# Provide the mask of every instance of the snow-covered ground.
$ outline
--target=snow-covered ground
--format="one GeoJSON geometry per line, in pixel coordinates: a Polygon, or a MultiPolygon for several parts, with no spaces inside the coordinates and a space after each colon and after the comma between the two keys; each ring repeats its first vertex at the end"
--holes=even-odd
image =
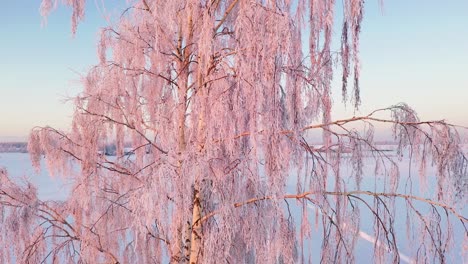
{"type": "MultiPolygon", "coordinates": [[[[32,167],[27,153],[0,153],[0,167],[5,167],[11,177],[19,181],[29,180],[38,187],[39,197],[44,200],[49,199],[65,199],[68,193],[70,184],[67,184],[66,180],[60,177],[51,178],[44,168],[37,174],[32,167]]],[[[372,262],[373,249],[373,243],[381,243],[376,241],[373,235],[373,222],[371,212],[362,206],[361,211],[361,230],[359,231],[360,237],[355,250],[356,256],[356,263],[368,263],[372,262]]],[[[401,258],[401,263],[410,263],[414,260],[415,250],[406,234],[406,206],[404,200],[396,200],[396,215],[395,228],[398,235],[397,240],[401,258]]],[[[418,173],[416,168],[411,168],[408,157],[404,157],[400,164],[400,169],[401,177],[399,190],[404,191],[406,180],[411,171],[413,184],[413,191],[415,195],[419,195],[423,197],[429,197],[433,191],[433,183],[435,182],[434,169],[429,167],[427,171],[428,177],[428,187],[426,191],[421,192],[418,183],[418,173]]],[[[311,256],[313,263],[320,263],[319,254],[321,246],[322,231],[321,224],[315,226],[315,209],[313,205],[309,205],[311,212],[309,220],[312,226],[312,234],[310,239],[305,243],[311,256]]],[[[462,253],[464,230],[459,221],[453,217],[449,217],[454,227],[453,247],[450,249],[448,263],[462,263],[462,253]]],[[[383,177],[376,177],[373,173],[373,163],[369,161],[365,167],[361,190],[367,190],[372,191],[379,190],[384,181],[383,177]]],[[[296,189],[295,179],[291,179],[288,183],[287,189],[288,193],[293,193],[296,189]]],[[[297,214],[296,219],[300,219],[299,210],[299,204],[292,202],[292,213],[297,214]]],[[[468,210],[465,205],[463,208],[459,208],[464,216],[468,216],[468,210]]],[[[417,239],[419,230],[415,229],[409,236],[417,239]]],[[[423,203],[417,203],[421,212],[428,209],[423,203]]],[[[363,197],[371,204],[373,203],[372,199],[363,197]]],[[[341,175],[346,175],[347,172],[345,168],[341,175]]],[[[353,182],[352,177],[348,181],[353,182]]],[[[395,153],[389,152],[390,156],[395,153]]],[[[349,179],[345,177],[345,181],[349,179]]]]}
{"type": "Polygon", "coordinates": [[[38,194],[40,199],[45,200],[53,199],[54,200],[59,200],[64,199],[67,197],[69,190],[67,182],[61,177],[50,177],[43,163],[40,172],[36,172],[32,166],[30,158],[28,153],[0,153],[0,167],[6,168],[10,177],[18,181],[16,182],[23,183],[27,180],[38,187],[38,194]]]}

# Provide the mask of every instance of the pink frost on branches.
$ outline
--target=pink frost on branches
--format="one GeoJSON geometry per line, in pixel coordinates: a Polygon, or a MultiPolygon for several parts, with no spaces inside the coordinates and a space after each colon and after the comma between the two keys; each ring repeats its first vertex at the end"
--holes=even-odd
{"type": "MultiPolygon", "coordinates": [[[[417,261],[447,262],[447,250],[452,246],[452,226],[448,214],[456,218],[464,228],[467,219],[457,211],[457,206],[466,202],[467,182],[467,161],[459,145],[459,138],[453,126],[442,121],[421,122],[413,109],[404,104],[376,110],[368,115],[340,120],[332,120],[331,82],[335,66],[342,66],[343,100],[348,100],[347,84],[349,75],[353,73],[354,87],[350,99],[357,108],[361,102],[359,94],[359,36],[363,14],[363,0],[343,0],[343,14],[336,14],[334,0],[263,1],[133,0],[112,25],[102,29],[98,50],[100,62],[83,79],[83,92],[75,98],[75,110],[71,132],[62,132],[49,127],[33,129],[28,147],[36,168],[44,154],[50,172],[64,175],[73,182],[70,197],[64,202],[40,201],[33,186],[24,188],[12,182],[3,170],[0,174],[0,204],[2,212],[2,245],[8,234],[19,232],[20,236],[7,236],[13,242],[10,250],[3,250],[0,261],[7,262],[14,257],[25,263],[53,262],[108,263],[282,263],[307,262],[311,256],[307,244],[311,239],[312,230],[320,225],[323,233],[320,260],[325,263],[354,262],[354,251],[359,234],[361,211],[370,211],[375,235],[374,261],[399,263],[401,255],[398,240],[402,238],[395,228],[395,200],[403,200],[408,207],[407,234],[417,230],[422,236],[413,238],[417,261]],[[401,180],[398,159],[379,149],[373,141],[373,125],[377,122],[392,124],[398,155],[408,152],[420,166],[420,182],[426,182],[425,167],[430,161],[437,169],[437,194],[426,199],[412,194],[412,187],[402,188],[401,180]],[[366,162],[373,166],[375,175],[383,175],[383,185],[372,191],[360,189],[366,162]],[[340,52],[332,51],[332,32],[335,17],[343,15],[340,52]],[[323,144],[315,145],[310,138],[310,131],[323,132],[323,144]],[[420,201],[432,208],[429,214],[420,211],[414,205],[420,201]],[[108,144],[115,145],[116,158],[104,155],[108,144]],[[286,193],[286,185],[292,179],[296,185],[296,194],[286,193]],[[352,124],[365,124],[364,134],[352,128],[352,124]],[[291,208],[297,208],[300,214],[293,214],[291,208]],[[348,185],[349,176],[354,182],[348,185]]],[[[72,33],[84,16],[85,1],[70,0],[62,2],[72,7],[72,33]]],[[[57,5],[57,1],[43,0],[40,13],[47,15],[57,5]]]]}
{"type": "Polygon", "coordinates": [[[43,0],[40,7],[40,14],[45,18],[55,9],[57,8],[59,2],[60,2],[65,5],[72,7],[72,14],[71,18],[72,28],[72,33],[75,34],[76,32],[78,23],[82,21],[84,18],[85,12],[84,7],[85,9],[86,0],[43,0]]]}

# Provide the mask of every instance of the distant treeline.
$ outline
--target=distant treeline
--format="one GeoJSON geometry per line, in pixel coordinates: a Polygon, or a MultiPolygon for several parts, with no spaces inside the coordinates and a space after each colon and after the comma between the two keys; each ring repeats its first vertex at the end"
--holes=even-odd
{"type": "MultiPolygon", "coordinates": [[[[0,142],[0,153],[26,153],[28,152],[27,147],[27,143],[25,142],[0,142]]],[[[107,156],[115,156],[116,154],[116,145],[114,144],[106,144],[105,146],[101,147],[99,152],[107,156]]],[[[129,155],[133,154],[133,150],[127,145],[129,144],[125,144],[124,147],[124,155],[129,155]]]]}
{"type": "MultiPolygon", "coordinates": [[[[0,153],[27,153],[27,143],[25,142],[5,142],[1,143],[0,141],[0,153]]],[[[107,144],[100,148],[102,150],[99,152],[107,156],[115,156],[116,154],[116,145],[114,144],[107,144]]],[[[124,147],[124,155],[129,155],[133,154],[133,149],[128,145],[130,144],[125,144],[124,147]]],[[[395,145],[396,143],[388,141],[380,141],[382,142],[377,142],[376,145],[395,145]]],[[[146,152],[149,152],[149,149],[147,149],[146,152]]]]}
{"type": "MultiPolygon", "coordinates": [[[[0,153],[26,153],[28,152],[27,147],[27,143],[25,142],[0,142],[0,153]]],[[[114,144],[107,144],[99,148],[99,153],[103,154],[107,156],[115,156],[117,152],[116,149],[116,145],[114,144]]],[[[124,144],[123,154],[126,155],[132,155],[134,151],[127,142],[126,144],[124,144]]],[[[146,148],[146,152],[148,153],[150,148],[146,148]]]]}
{"type": "Polygon", "coordinates": [[[0,152],[19,153],[26,153],[27,151],[27,143],[25,142],[3,142],[5,143],[0,143],[0,152]]]}

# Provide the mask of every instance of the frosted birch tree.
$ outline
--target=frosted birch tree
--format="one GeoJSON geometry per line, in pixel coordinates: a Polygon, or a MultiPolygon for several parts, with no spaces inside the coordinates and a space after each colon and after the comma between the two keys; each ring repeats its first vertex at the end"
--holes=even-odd
{"type": "MultiPolygon", "coordinates": [[[[0,203],[2,215],[0,226],[0,262],[7,263],[15,259],[21,263],[303,263],[310,262],[309,240],[321,240],[320,258],[322,263],[353,263],[363,210],[370,212],[375,238],[373,257],[377,263],[400,262],[399,240],[410,239],[417,250],[413,258],[419,262],[446,262],[446,254],[453,245],[452,225],[463,225],[465,243],[467,218],[458,211],[467,201],[467,160],[459,146],[460,140],[454,126],[441,121],[421,121],[409,106],[402,103],[367,114],[340,120],[332,120],[331,82],[336,68],[340,68],[343,100],[357,109],[361,105],[359,79],[359,36],[363,15],[363,0],[270,0],[266,1],[234,0],[129,0],[127,8],[107,26],[101,29],[98,47],[99,63],[82,78],[83,90],[74,100],[75,109],[71,130],[67,132],[45,127],[32,129],[28,148],[33,163],[38,169],[44,156],[50,172],[67,178],[73,185],[66,201],[41,201],[33,185],[22,186],[12,181],[3,169],[0,173],[0,203]],[[408,152],[419,168],[419,183],[426,182],[425,165],[436,166],[435,192],[423,197],[414,195],[411,188],[401,188],[409,179],[400,177],[399,157],[408,152]],[[373,125],[380,122],[392,125],[398,158],[382,150],[373,142],[373,125]],[[369,190],[360,188],[365,166],[373,166],[375,175],[383,178],[382,186],[369,190]],[[395,230],[395,202],[404,201],[408,214],[406,231],[395,230]],[[332,50],[333,28],[339,16],[342,23],[340,50],[332,50]],[[116,157],[102,155],[105,144],[116,144],[116,157]],[[317,130],[323,136],[317,145],[312,136],[317,130]],[[419,211],[416,202],[428,206],[429,212],[419,211]],[[295,185],[294,192],[288,191],[286,187],[291,180],[295,185]],[[310,236],[319,227],[321,237],[310,236]],[[364,130],[353,129],[354,125],[364,126],[364,130]],[[404,236],[417,231],[419,236],[404,236]]],[[[72,33],[85,15],[85,0],[43,0],[40,11],[46,17],[59,4],[72,6],[72,33]]]]}

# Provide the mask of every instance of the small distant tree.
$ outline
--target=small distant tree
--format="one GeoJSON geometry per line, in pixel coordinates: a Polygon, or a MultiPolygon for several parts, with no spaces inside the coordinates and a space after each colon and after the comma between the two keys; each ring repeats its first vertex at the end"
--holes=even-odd
{"type": "MultiPolygon", "coordinates": [[[[172,0],[168,1],[130,0],[128,6],[114,22],[101,30],[98,50],[100,61],[83,79],[84,91],[74,99],[75,107],[71,131],[66,133],[49,127],[32,129],[28,148],[36,169],[44,156],[50,173],[62,175],[71,183],[69,197],[64,201],[41,201],[33,185],[19,185],[7,177],[6,171],[0,171],[0,202],[2,215],[0,229],[0,261],[5,264],[15,260],[21,263],[187,263],[302,263],[311,261],[308,241],[321,240],[320,262],[325,263],[354,263],[354,247],[359,234],[362,209],[370,212],[375,238],[373,256],[375,263],[400,262],[399,239],[411,239],[416,262],[447,262],[447,253],[453,245],[452,218],[458,219],[467,236],[465,225],[468,220],[455,209],[466,202],[467,182],[467,161],[459,147],[459,137],[453,126],[442,121],[421,122],[410,106],[400,104],[344,120],[332,120],[331,83],[335,67],[342,70],[342,98],[357,109],[361,103],[359,88],[359,34],[363,17],[363,0],[344,0],[338,14],[333,0],[282,0],[260,1],[234,0],[172,0]],[[419,184],[424,186],[426,179],[425,167],[429,162],[437,169],[435,191],[424,197],[414,195],[411,174],[402,180],[398,163],[405,152],[419,165],[419,184]],[[392,124],[398,157],[380,149],[373,141],[373,126],[376,122],[392,124]],[[403,200],[408,214],[406,231],[395,230],[396,200],[403,200]],[[365,166],[373,166],[373,173],[383,181],[371,190],[361,188],[365,166]],[[332,51],[332,28],[338,17],[342,19],[341,50],[332,51]],[[107,157],[102,150],[106,144],[116,144],[116,157],[107,157]],[[320,131],[323,138],[314,144],[314,131],[320,131]],[[313,227],[321,231],[322,237],[311,237],[313,227]],[[429,206],[428,213],[418,208],[420,202],[429,206]],[[131,155],[125,155],[124,144],[132,147],[131,155]],[[294,193],[286,189],[287,183],[294,183],[294,193]],[[352,91],[348,92],[348,79],[352,80],[352,91]],[[352,124],[362,125],[358,132],[352,124]]],[[[73,7],[72,30],[75,34],[78,22],[84,18],[85,0],[62,1],[73,7]]],[[[57,4],[57,0],[42,0],[41,12],[45,17],[57,4]]]]}

